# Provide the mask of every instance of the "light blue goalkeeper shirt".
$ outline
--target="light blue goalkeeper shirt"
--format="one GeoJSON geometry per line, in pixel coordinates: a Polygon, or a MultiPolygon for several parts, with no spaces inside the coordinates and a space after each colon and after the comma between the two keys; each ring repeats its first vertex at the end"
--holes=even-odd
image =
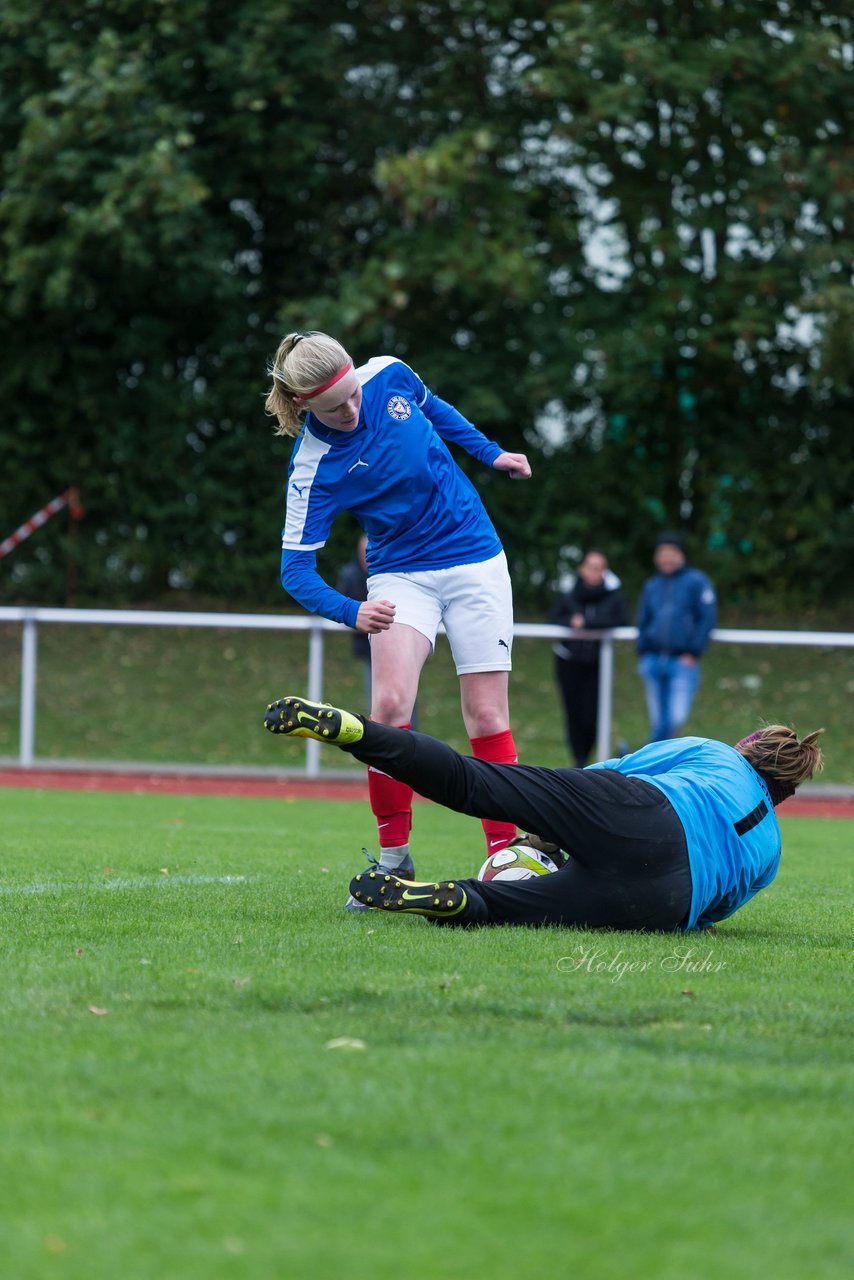
{"type": "Polygon", "coordinates": [[[686,929],[700,929],[728,917],[774,880],[779,866],[782,840],[770,795],[762,778],[736,749],[721,742],[692,736],[652,743],[627,756],[602,762],[590,768],[606,768],[645,780],[663,792],[672,805],[685,831],[692,882],[692,902],[686,929]]]}

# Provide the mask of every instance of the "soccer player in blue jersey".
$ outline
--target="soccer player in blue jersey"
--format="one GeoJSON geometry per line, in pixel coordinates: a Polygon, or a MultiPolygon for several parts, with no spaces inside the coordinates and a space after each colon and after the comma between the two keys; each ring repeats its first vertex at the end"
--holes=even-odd
{"type": "MultiPolygon", "coordinates": [[[[281,578],[285,590],[311,612],[345,624],[371,636],[372,720],[408,729],[424,663],[433,651],[439,624],[444,624],[460,680],[462,713],[474,756],[494,763],[513,764],[517,758],[509,721],[508,688],[513,630],[512,592],[503,548],[475,488],[455,462],[447,444],[456,445],[486,465],[520,480],[531,476],[526,456],[507,452],[488,439],[451,405],[435,396],[408,365],[393,356],[377,356],[358,368],[335,338],[316,332],[289,334],[280,344],[271,369],[273,382],[265,407],[278,420],[277,434],[296,437],[288,474],[285,524],[282,541],[281,578]],[[326,542],[334,520],[347,510],[368,536],[368,600],[361,602],[335,591],[317,572],[316,553],[326,542]]],[[[369,796],[378,827],[381,871],[411,876],[412,785],[369,765],[369,796]]],[[[516,836],[513,824],[484,815],[483,824],[489,853],[503,848],[516,836]]]]}
{"type": "Polygon", "coordinates": [[[495,764],[462,756],[445,744],[420,733],[404,734],[342,710],[290,697],[269,705],[264,723],[273,732],[334,743],[357,758],[404,780],[416,781],[421,794],[456,811],[479,817],[491,815],[538,833],[537,848],[557,847],[571,855],[557,872],[518,882],[463,880],[419,882],[375,869],[353,877],[350,894],[368,908],[415,914],[450,924],[560,925],[621,930],[679,931],[705,928],[728,917],[774,880],[780,863],[781,835],[774,809],[823,766],[817,731],[799,740],[793,728],[767,725],[732,746],[714,740],[691,737],[653,743],[630,755],[580,769],[495,764]]]}

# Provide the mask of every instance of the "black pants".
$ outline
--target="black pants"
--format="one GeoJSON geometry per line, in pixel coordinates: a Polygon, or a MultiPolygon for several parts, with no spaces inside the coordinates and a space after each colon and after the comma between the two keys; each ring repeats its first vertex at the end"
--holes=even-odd
{"type": "Polygon", "coordinates": [[[582,768],[588,761],[597,736],[599,665],[598,661],[586,663],[555,656],[555,676],[562,696],[567,740],[572,760],[582,768]]]}
{"type": "Polygon", "coordinates": [[[482,882],[464,879],[469,904],[455,923],[559,924],[620,929],[674,930],[684,923],[690,908],[692,887],[684,829],[664,793],[646,782],[611,770],[583,770],[496,764],[460,755],[447,745],[425,735],[368,721],[362,741],[344,750],[413,787],[420,794],[460,813],[515,823],[570,852],[572,856],[559,872],[520,882],[482,882]]]}

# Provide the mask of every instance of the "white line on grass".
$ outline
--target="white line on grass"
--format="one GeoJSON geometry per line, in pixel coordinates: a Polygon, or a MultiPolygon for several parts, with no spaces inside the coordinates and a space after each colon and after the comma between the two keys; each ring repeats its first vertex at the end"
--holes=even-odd
{"type": "Polygon", "coordinates": [[[234,885],[245,884],[262,878],[257,876],[228,875],[218,876],[197,874],[179,875],[170,874],[144,877],[106,877],[102,880],[82,882],[38,882],[20,886],[0,885],[0,896],[76,893],[100,889],[112,890],[161,888],[170,884],[189,885],[204,885],[215,884],[234,885]]]}
{"type": "Polygon", "coordinates": [[[148,822],[129,819],[123,820],[107,817],[102,819],[86,817],[83,821],[76,816],[53,815],[35,816],[29,815],[4,819],[4,835],[22,827],[48,826],[52,829],[68,828],[76,831],[82,828],[167,832],[179,835],[184,833],[193,834],[214,831],[226,834],[254,834],[267,835],[274,834],[281,829],[278,817],[268,825],[243,823],[224,824],[213,821],[202,821],[193,816],[176,815],[175,817],[148,822]]]}

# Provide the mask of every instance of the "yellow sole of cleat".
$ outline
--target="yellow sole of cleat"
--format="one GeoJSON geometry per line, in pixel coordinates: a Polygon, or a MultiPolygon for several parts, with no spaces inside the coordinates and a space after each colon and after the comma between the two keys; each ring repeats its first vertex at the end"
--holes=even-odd
{"type": "Polygon", "coordinates": [[[415,914],[437,919],[446,919],[457,915],[464,910],[467,901],[465,891],[455,882],[421,882],[404,880],[396,876],[372,871],[355,875],[350,884],[350,892],[355,900],[373,909],[404,914],[415,914]],[[379,879],[383,881],[378,887],[364,885],[364,881],[374,881],[379,879]],[[442,896],[456,892],[456,896],[442,896]]]}
{"type": "Polygon", "coordinates": [[[364,730],[362,721],[349,712],[324,704],[314,703],[306,699],[289,696],[268,704],[264,722],[267,729],[276,734],[286,734],[292,737],[308,738],[341,746],[356,743],[362,738],[364,730]]]}

